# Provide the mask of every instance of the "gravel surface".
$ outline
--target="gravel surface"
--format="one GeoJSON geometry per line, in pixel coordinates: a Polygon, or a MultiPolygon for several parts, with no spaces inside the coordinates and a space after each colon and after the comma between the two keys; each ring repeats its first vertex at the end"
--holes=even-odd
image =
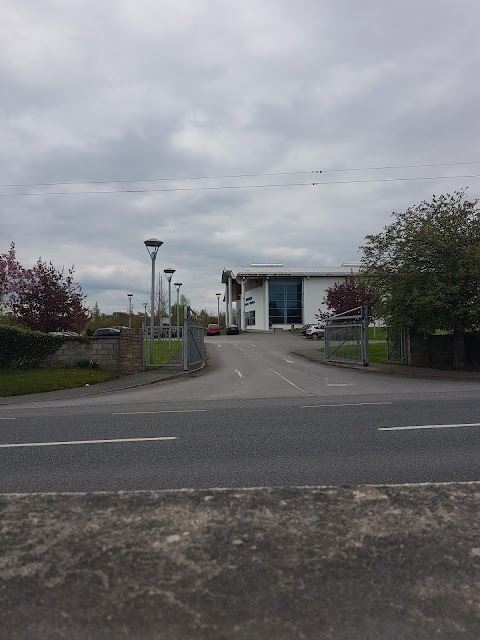
{"type": "Polygon", "coordinates": [[[264,640],[461,639],[479,640],[480,634],[480,483],[459,484],[269,489],[143,492],[121,493],[0,495],[0,637],[10,640],[91,640],[116,639],[209,640],[216,639],[264,640]]]}

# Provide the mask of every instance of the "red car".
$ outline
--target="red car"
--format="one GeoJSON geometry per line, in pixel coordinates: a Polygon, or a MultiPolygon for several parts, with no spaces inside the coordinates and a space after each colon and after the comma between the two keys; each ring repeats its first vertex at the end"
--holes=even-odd
{"type": "Polygon", "coordinates": [[[220,328],[218,324],[212,323],[207,326],[206,332],[207,336],[221,335],[220,334],[220,328]]]}

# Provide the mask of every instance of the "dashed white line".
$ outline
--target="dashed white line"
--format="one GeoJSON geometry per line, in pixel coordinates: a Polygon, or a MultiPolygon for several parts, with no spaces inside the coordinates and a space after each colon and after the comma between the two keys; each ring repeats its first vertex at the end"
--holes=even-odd
{"type": "Polygon", "coordinates": [[[0,420],[16,420],[16,418],[14,417],[0,417],[0,420]]]}
{"type": "Polygon", "coordinates": [[[314,394],[310,394],[306,391],[294,383],[283,376],[283,375],[271,368],[269,368],[271,371],[280,377],[292,386],[296,388],[307,395],[311,396],[314,394]]]}
{"type": "Polygon", "coordinates": [[[288,363],[292,363],[294,362],[287,359],[283,359],[286,360],[284,361],[288,363]]]}
{"type": "Polygon", "coordinates": [[[386,427],[376,429],[379,431],[393,431],[412,430],[435,429],[461,428],[466,427],[480,427],[480,423],[464,423],[462,424],[449,424],[427,425],[401,426],[397,427],[386,427]]]}
{"type": "Polygon", "coordinates": [[[236,373],[240,378],[243,377],[242,373],[237,369],[233,371],[235,372],[233,373],[236,373]]]}
{"type": "Polygon", "coordinates": [[[88,440],[76,441],[64,441],[42,442],[18,443],[0,444],[0,448],[21,448],[36,447],[59,446],[85,445],[96,444],[128,443],[133,442],[161,441],[176,440],[177,437],[164,436],[160,437],[129,438],[113,439],[88,440]]]}
{"type": "Polygon", "coordinates": [[[171,410],[149,411],[125,412],[117,412],[111,414],[113,415],[143,415],[154,414],[177,413],[187,413],[204,412],[208,411],[205,409],[187,409],[183,410],[171,410]]]}
{"type": "Polygon", "coordinates": [[[329,383],[329,378],[326,377],[325,380],[325,386],[330,387],[338,387],[351,386],[355,386],[355,384],[353,383],[329,383]]]}
{"type": "Polygon", "coordinates": [[[344,403],[328,404],[310,405],[306,405],[300,407],[302,408],[308,408],[331,407],[337,407],[360,406],[372,406],[391,405],[393,402],[365,402],[361,403],[344,403]]]}

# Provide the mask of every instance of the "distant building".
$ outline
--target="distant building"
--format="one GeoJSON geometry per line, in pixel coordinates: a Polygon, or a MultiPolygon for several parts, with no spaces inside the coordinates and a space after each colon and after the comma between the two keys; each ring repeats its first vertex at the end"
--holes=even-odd
{"type": "Polygon", "coordinates": [[[351,263],[336,267],[295,267],[289,268],[279,264],[254,264],[247,267],[225,267],[222,274],[222,281],[225,285],[226,318],[228,323],[233,322],[234,307],[241,328],[267,331],[271,328],[290,329],[292,325],[296,328],[316,321],[315,315],[320,310],[327,311],[324,301],[326,289],[337,283],[341,283],[346,276],[358,273],[360,265],[351,263]]]}

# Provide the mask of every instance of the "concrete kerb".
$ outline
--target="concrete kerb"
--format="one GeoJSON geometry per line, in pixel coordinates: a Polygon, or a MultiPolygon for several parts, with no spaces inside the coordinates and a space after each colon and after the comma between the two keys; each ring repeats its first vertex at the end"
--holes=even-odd
{"type": "Polygon", "coordinates": [[[398,364],[390,364],[374,363],[365,367],[360,364],[333,362],[326,362],[321,354],[312,349],[310,350],[293,350],[289,353],[296,355],[325,366],[352,369],[369,373],[376,373],[423,378],[460,380],[469,381],[480,381],[480,372],[466,371],[457,371],[419,367],[411,367],[398,364]]]}

